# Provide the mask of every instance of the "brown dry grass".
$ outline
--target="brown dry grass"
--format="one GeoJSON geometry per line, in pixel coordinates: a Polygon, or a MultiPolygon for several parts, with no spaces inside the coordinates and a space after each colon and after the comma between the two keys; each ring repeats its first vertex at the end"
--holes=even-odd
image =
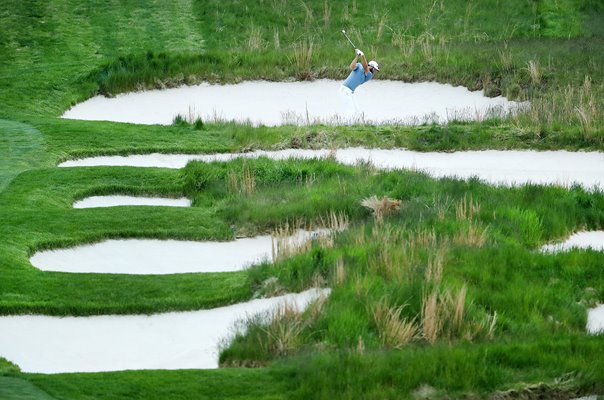
{"type": "Polygon", "coordinates": [[[460,221],[464,220],[469,221],[473,220],[480,212],[480,205],[477,201],[474,202],[471,195],[470,196],[464,195],[464,198],[459,201],[456,205],[456,218],[460,221]]]}
{"type": "Polygon", "coordinates": [[[540,85],[542,80],[542,72],[541,67],[538,60],[530,60],[527,64],[527,68],[531,81],[534,85],[540,85]]]}
{"type": "Polygon", "coordinates": [[[256,179],[254,171],[253,171],[246,162],[243,167],[242,173],[239,175],[234,171],[230,171],[227,176],[227,190],[232,193],[239,193],[241,194],[250,195],[255,192],[256,186],[256,179]]]}
{"type": "Polygon", "coordinates": [[[430,254],[426,268],[425,273],[425,278],[426,282],[431,283],[437,285],[441,283],[442,279],[443,269],[447,251],[446,247],[440,247],[434,252],[430,254]]]}
{"type": "Polygon", "coordinates": [[[467,321],[466,310],[467,287],[465,284],[457,293],[453,293],[449,290],[441,291],[437,288],[424,295],[421,318],[421,328],[423,338],[430,343],[434,343],[439,337],[446,337],[450,339],[464,337],[470,341],[475,335],[476,328],[471,321],[467,321]]]}
{"type": "Polygon", "coordinates": [[[441,313],[440,310],[439,295],[437,290],[435,290],[430,293],[424,295],[421,316],[421,330],[423,338],[430,343],[434,343],[438,339],[442,326],[442,320],[440,317],[441,313]]]}
{"type": "Polygon", "coordinates": [[[271,354],[275,354],[281,356],[288,354],[298,348],[300,335],[304,327],[302,317],[294,305],[286,302],[277,307],[272,313],[270,323],[264,328],[268,339],[266,343],[267,349],[271,354]]]}
{"type": "Polygon", "coordinates": [[[483,226],[479,223],[475,222],[469,222],[456,232],[453,238],[453,243],[457,245],[464,246],[481,247],[485,245],[488,239],[488,226],[483,226]]]}
{"type": "Polygon", "coordinates": [[[347,275],[343,259],[339,258],[336,263],[335,267],[334,268],[333,278],[333,282],[335,286],[341,286],[345,282],[347,275]]]}
{"type": "Polygon", "coordinates": [[[409,248],[405,246],[401,247],[397,247],[384,243],[378,248],[376,256],[369,259],[369,268],[375,273],[387,279],[398,281],[402,280],[410,275],[410,271],[416,259],[414,248],[409,248]]]}
{"type": "Polygon", "coordinates": [[[287,302],[281,304],[273,310],[269,317],[270,321],[264,330],[267,335],[267,340],[265,345],[270,353],[279,356],[283,356],[291,353],[298,349],[303,341],[301,337],[304,330],[315,322],[322,314],[327,300],[327,296],[321,296],[309,304],[305,313],[301,313],[294,304],[287,302]]]}
{"type": "Polygon", "coordinates": [[[480,203],[473,201],[472,196],[466,196],[456,204],[456,219],[463,223],[462,228],[456,232],[453,238],[453,243],[457,245],[467,246],[482,247],[486,242],[488,238],[488,227],[484,227],[475,219],[480,213],[480,203]]]}
{"type": "Polygon", "coordinates": [[[316,223],[310,223],[301,219],[291,222],[287,221],[274,229],[271,235],[272,243],[272,260],[276,262],[310,250],[315,239],[319,245],[324,248],[332,248],[335,244],[334,239],[334,235],[339,232],[346,230],[349,224],[347,215],[342,213],[331,212],[327,215],[319,218],[316,223]],[[299,231],[301,229],[316,231],[312,234],[306,234],[299,231]]]}
{"type": "Polygon", "coordinates": [[[418,329],[415,319],[411,320],[401,319],[401,314],[405,306],[395,307],[390,305],[384,297],[381,301],[376,304],[373,310],[373,315],[374,319],[382,345],[393,348],[401,348],[413,340],[417,337],[418,329]]]}
{"type": "Polygon", "coordinates": [[[361,205],[371,210],[377,223],[382,223],[384,216],[388,215],[400,210],[401,204],[401,200],[392,199],[387,196],[383,196],[380,200],[376,195],[366,198],[361,201],[361,205]]]}

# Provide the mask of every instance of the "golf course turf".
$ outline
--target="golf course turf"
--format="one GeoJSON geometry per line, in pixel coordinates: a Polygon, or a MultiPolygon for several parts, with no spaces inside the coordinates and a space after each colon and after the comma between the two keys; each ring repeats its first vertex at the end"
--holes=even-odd
{"type": "Polygon", "coordinates": [[[0,7],[0,315],[78,316],[151,314],[208,309],[320,286],[332,288],[328,299],[316,302],[301,314],[282,308],[271,323],[250,317],[245,330],[223,345],[218,370],[140,370],[96,373],[30,374],[0,357],[0,399],[232,399],[537,398],[566,398],[604,394],[604,336],[586,333],[587,310],[604,302],[604,252],[584,248],[555,253],[539,252],[540,246],[563,240],[575,232],[604,229],[604,188],[529,184],[500,188],[477,179],[435,178],[416,170],[381,170],[368,163],[344,166],[329,157],[317,160],[238,159],[226,162],[190,162],[183,168],[96,167],[58,168],[62,161],[101,155],[236,153],[262,149],[405,148],[418,151],[517,150],[604,151],[604,6],[597,0],[475,1],[304,0],[127,2],[59,0],[33,1],[7,0],[0,7]],[[452,121],[445,125],[320,125],[271,127],[178,118],[168,126],[61,119],[61,115],[72,106],[91,97],[190,84],[327,79],[344,80],[354,54],[341,29],[382,69],[375,79],[446,82],[532,105],[517,115],[472,122],[452,121]],[[297,249],[274,263],[262,263],[238,272],[143,275],[46,272],[33,267],[28,259],[37,251],[121,239],[224,240],[331,225],[346,225],[346,229],[297,249]],[[74,201],[101,194],[192,199],[192,207],[121,207],[73,209],[74,201]]]}

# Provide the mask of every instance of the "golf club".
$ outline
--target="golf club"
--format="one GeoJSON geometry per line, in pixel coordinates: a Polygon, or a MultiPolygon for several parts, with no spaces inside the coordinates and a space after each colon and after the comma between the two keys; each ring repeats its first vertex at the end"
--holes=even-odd
{"type": "Polygon", "coordinates": [[[343,34],[353,47],[355,49],[357,48],[353,43],[346,33],[345,30],[342,30],[342,32],[343,34]]]}

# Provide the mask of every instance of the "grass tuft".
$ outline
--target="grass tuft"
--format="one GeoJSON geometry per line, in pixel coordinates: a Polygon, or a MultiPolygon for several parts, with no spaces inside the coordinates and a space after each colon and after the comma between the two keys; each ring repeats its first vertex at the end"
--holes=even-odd
{"type": "Polygon", "coordinates": [[[295,66],[296,70],[299,71],[297,75],[298,79],[303,81],[308,80],[313,80],[315,77],[311,69],[312,64],[314,43],[312,40],[304,40],[293,45],[292,61],[295,66]]]}
{"type": "Polygon", "coordinates": [[[425,281],[431,284],[438,285],[442,282],[443,268],[446,255],[446,250],[444,247],[440,247],[436,252],[430,254],[429,256],[425,274],[425,281]]]}
{"type": "Polygon", "coordinates": [[[442,313],[440,309],[441,304],[439,302],[439,294],[437,290],[433,290],[432,292],[424,294],[421,317],[421,330],[422,336],[428,343],[433,343],[437,340],[442,328],[442,321],[441,317],[442,313]]]}
{"type": "Polygon", "coordinates": [[[280,357],[288,354],[297,349],[300,343],[300,336],[304,327],[304,323],[302,315],[294,305],[286,302],[275,309],[270,317],[270,321],[264,329],[267,339],[265,344],[267,352],[280,357]]]}
{"type": "Polygon", "coordinates": [[[362,199],[361,205],[371,210],[374,216],[375,220],[379,223],[383,222],[384,216],[388,215],[400,210],[401,206],[401,200],[392,199],[387,196],[383,196],[380,200],[375,194],[373,196],[362,199]]]}
{"type": "Polygon", "coordinates": [[[541,67],[538,60],[530,60],[527,64],[527,68],[532,84],[536,86],[540,85],[542,80],[542,76],[541,67]]]}
{"type": "Polygon", "coordinates": [[[230,170],[227,175],[227,187],[229,192],[242,194],[248,196],[254,193],[256,188],[256,178],[255,173],[251,166],[247,163],[244,163],[242,169],[240,173],[238,173],[234,170],[230,170]]]}
{"type": "Polygon", "coordinates": [[[416,338],[418,332],[418,328],[414,319],[409,321],[409,320],[401,318],[401,314],[405,306],[394,307],[389,304],[386,298],[382,298],[373,308],[373,316],[382,345],[388,347],[398,349],[402,348],[416,338]]]}
{"type": "Polygon", "coordinates": [[[344,262],[342,258],[338,258],[335,265],[333,275],[333,287],[342,286],[346,280],[347,276],[347,274],[344,262]]]}

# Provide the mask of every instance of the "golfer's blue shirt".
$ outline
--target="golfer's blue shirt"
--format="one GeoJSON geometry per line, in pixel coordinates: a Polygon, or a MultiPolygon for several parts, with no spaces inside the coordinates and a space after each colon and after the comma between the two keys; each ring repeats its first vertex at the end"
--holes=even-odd
{"type": "Polygon", "coordinates": [[[355,68],[349,75],[343,83],[343,85],[349,88],[353,93],[357,87],[371,79],[373,75],[370,71],[366,76],[363,67],[361,63],[357,63],[355,68]]]}

